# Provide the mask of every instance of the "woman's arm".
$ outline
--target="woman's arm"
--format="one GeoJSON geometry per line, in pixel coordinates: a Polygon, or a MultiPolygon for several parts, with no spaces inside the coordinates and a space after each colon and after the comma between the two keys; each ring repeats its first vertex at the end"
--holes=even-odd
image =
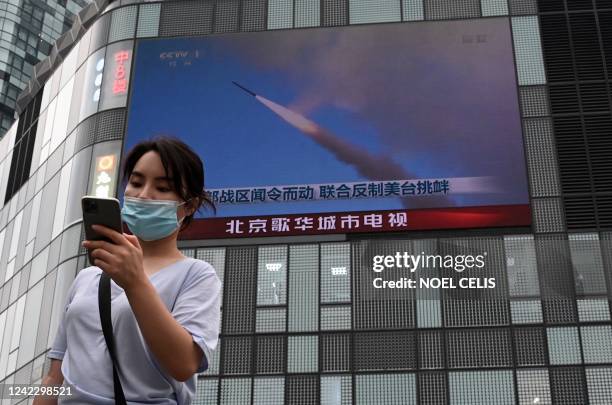
{"type": "Polygon", "coordinates": [[[176,380],[185,381],[193,376],[196,372],[204,354],[202,350],[193,340],[191,334],[171,315],[144,271],[142,250],[136,237],[132,235],[122,234],[105,226],[93,225],[93,229],[103,235],[109,237],[113,244],[106,241],[84,241],[83,246],[92,250],[91,255],[95,264],[108,274],[125,292],[140,329],[148,346],[164,369],[176,380]]]}
{"type": "Polygon", "coordinates": [[[168,310],[150,281],[146,277],[137,284],[133,285],[125,292],[140,329],[150,349],[163,367],[172,377],[179,381],[185,381],[195,374],[204,354],[202,350],[193,340],[191,334],[176,321],[168,310]]]}
{"type": "MultiPolygon", "coordinates": [[[[47,374],[42,381],[42,385],[62,385],[64,379],[63,375],[61,371],[62,360],[51,359],[51,363],[50,368],[47,374]]],[[[48,397],[36,396],[33,401],[33,405],[57,405],[58,399],[57,397],[48,397]]]]}

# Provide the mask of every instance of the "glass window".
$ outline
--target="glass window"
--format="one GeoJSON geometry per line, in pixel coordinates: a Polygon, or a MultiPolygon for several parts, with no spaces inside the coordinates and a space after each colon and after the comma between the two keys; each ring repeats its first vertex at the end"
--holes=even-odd
{"type": "Polygon", "coordinates": [[[551,396],[548,372],[546,369],[542,370],[538,369],[539,370],[517,370],[517,379],[519,402],[521,404],[551,404],[551,396]]]}
{"type": "Polygon", "coordinates": [[[403,19],[404,17],[404,21],[420,21],[424,19],[425,13],[423,9],[423,0],[402,0],[404,12],[403,19]]]}
{"type": "Polygon", "coordinates": [[[70,109],[68,117],[67,132],[72,133],[79,123],[79,116],[81,108],[81,99],[83,92],[85,73],[86,75],[86,64],[77,69],[76,73],[74,76],[73,93],[70,102],[71,102],[70,109]]]}
{"type": "Polygon", "coordinates": [[[220,405],[226,405],[247,404],[251,403],[251,386],[252,382],[251,378],[235,378],[227,379],[221,379],[221,386],[220,405]]]}
{"type": "Polygon", "coordinates": [[[422,328],[430,328],[441,327],[441,305],[440,300],[430,299],[421,299],[416,301],[417,307],[417,327],[422,328]]]}
{"type": "Polygon", "coordinates": [[[612,326],[608,325],[603,325],[599,326],[586,326],[580,328],[584,358],[584,362],[593,364],[600,363],[612,363],[612,326]]]}
{"type": "MultiPolygon", "coordinates": [[[[49,328],[53,302],[54,291],[56,282],[57,272],[51,272],[44,280],[42,304],[39,319],[39,323],[37,327],[36,334],[35,355],[37,356],[45,352],[48,348],[47,344],[48,338],[50,332],[49,328]]],[[[56,331],[51,332],[55,333],[56,331]]]]}
{"type": "Polygon", "coordinates": [[[351,285],[350,278],[351,274],[350,261],[350,243],[326,243],[321,245],[321,303],[330,303],[351,302],[351,285]]]}
{"type": "Polygon", "coordinates": [[[213,379],[208,378],[204,379],[197,379],[196,391],[194,401],[194,405],[199,405],[216,404],[218,397],[218,379],[213,379]]]}
{"type": "Polygon", "coordinates": [[[375,332],[365,332],[355,334],[353,340],[353,350],[354,368],[357,370],[403,370],[416,368],[417,358],[416,342],[415,333],[412,331],[392,331],[385,332],[377,331],[375,332]]]}
{"type": "Polygon", "coordinates": [[[253,405],[284,405],[284,377],[267,377],[265,378],[255,378],[254,380],[253,405]]]}
{"type": "Polygon", "coordinates": [[[19,345],[19,353],[17,363],[17,367],[19,368],[28,362],[31,361],[34,356],[34,351],[36,340],[36,334],[41,308],[43,293],[43,289],[44,283],[40,283],[26,293],[25,309],[23,325],[21,332],[21,339],[19,345]]]}
{"type": "Polygon", "coordinates": [[[23,211],[20,211],[15,218],[13,222],[13,230],[12,234],[10,247],[9,252],[8,259],[11,260],[16,256],[19,239],[21,230],[23,211]]]}
{"type": "Polygon", "coordinates": [[[134,37],[134,35],[136,24],[137,6],[129,6],[120,8],[112,12],[112,17],[110,25],[108,43],[113,42],[134,37]]]}
{"type": "Polygon", "coordinates": [[[512,322],[516,324],[531,323],[542,323],[543,319],[541,301],[510,301],[511,310],[512,322]]]}
{"type": "Polygon", "coordinates": [[[38,221],[37,220],[39,216],[41,199],[42,199],[42,193],[37,193],[34,197],[32,201],[31,219],[29,224],[26,242],[30,242],[35,238],[36,234],[38,221]]]}
{"type": "MultiPolygon", "coordinates": [[[[2,357],[2,353],[6,350],[2,349],[5,347],[4,342],[5,327],[7,327],[7,323],[6,325],[8,311],[3,311],[0,315],[0,360],[2,357]]],[[[0,379],[4,377],[3,375],[3,371],[0,371],[0,379]]],[[[2,370],[1,363],[0,364],[0,370],[2,370]]]]}
{"type": "Polygon", "coordinates": [[[352,405],[352,390],[351,375],[339,375],[337,376],[322,376],[320,384],[321,396],[321,404],[330,405],[352,405]]]}
{"type": "Polygon", "coordinates": [[[610,321],[610,314],[609,305],[607,299],[595,299],[577,300],[578,314],[580,322],[605,321],[610,321]]]}
{"type": "Polygon", "coordinates": [[[490,367],[495,367],[512,366],[512,346],[510,334],[508,329],[477,329],[475,330],[465,330],[447,331],[447,360],[449,368],[490,367]]]}
{"type": "Polygon", "coordinates": [[[295,5],[295,28],[306,27],[312,27],[320,25],[320,17],[321,13],[320,8],[321,2],[318,0],[296,0],[295,5]]]}
{"type": "Polygon", "coordinates": [[[499,16],[508,15],[509,10],[508,9],[508,4],[506,0],[481,0],[481,7],[483,16],[499,16]]]}
{"type": "Polygon", "coordinates": [[[73,46],[66,58],[65,57],[60,68],[61,69],[60,88],[64,87],[68,81],[68,80],[72,78],[76,70],[76,66],[79,49],[79,42],[76,42],[73,46]]]}
{"type": "Polygon", "coordinates": [[[54,239],[61,233],[64,228],[64,220],[66,211],[67,199],[70,183],[70,179],[72,168],[72,159],[61,169],[58,193],[56,197],[57,201],[55,205],[55,210],[51,238],[54,239]]]}
{"type": "MultiPolygon", "coordinates": [[[[6,231],[8,227],[6,227],[0,231],[0,269],[4,268],[5,268],[4,264],[7,260],[7,258],[3,256],[3,252],[5,252],[4,248],[5,238],[6,231]]],[[[0,270],[0,281],[1,279],[0,285],[4,282],[6,278],[2,271],[0,270]]]]}
{"type": "Polygon", "coordinates": [[[466,404],[475,405],[487,405],[491,404],[502,405],[515,405],[513,376],[513,372],[509,370],[501,370],[499,371],[455,372],[449,373],[449,383],[450,405],[462,405],[466,404]]]}
{"type": "Polygon", "coordinates": [[[257,308],[256,313],[256,333],[283,332],[286,330],[286,308],[257,308]]]}
{"type": "Polygon", "coordinates": [[[48,107],[46,111],[46,117],[45,121],[44,134],[37,134],[38,136],[42,136],[42,144],[40,156],[40,163],[44,162],[52,151],[49,148],[49,144],[53,131],[53,127],[55,114],[57,103],[57,98],[53,98],[48,107]]]}
{"type": "Polygon", "coordinates": [[[506,255],[506,264],[508,276],[509,290],[510,296],[535,296],[539,295],[539,283],[535,250],[534,240],[532,235],[523,235],[521,236],[508,236],[504,237],[504,244],[506,255]]]}
{"type": "Polygon", "coordinates": [[[63,224],[66,225],[82,218],[81,197],[86,194],[89,177],[87,174],[89,170],[92,158],[92,147],[88,147],[78,152],[71,161],[72,163],[72,169],[70,175],[69,186],[65,203],[65,214],[63,224]]]}
{"type": "Polygon", "coordinates": [[[334,372],[348,372],[351,368],[351,337],[349,333],[338,333],[334,334],[322,334],[320,338],[320,370],[325,373],[334,372]]]}
{"type": "Polygon", "coordinates": [[[290,332],[309,331],[314,331],[318,330],[319,325],[319,287],[318,283],[319,261],[319,245],[294,245],[289,247],[289,276],[288,329],[290,332]]]}
{"type": "Polygon", "coordinates": [[[22,295],[19,299],[16,304],[12,334],[10,347],[10,351],[16,350],[19,346],[20,339],[24,317],[24,313],[26,300],[26,295],[22,295]]]}
{"type": "Polygon", "coordinates": [[[412,403],[416,403],[416,384],[414,374],[377,374],[373,375],[355,375],[355,403],[359,405],[383,404],[388,405],[403,405],[412,403]]]}
{"type": "Polygon", "coordinates": [[[548,346],[550,363],[551,365],[574,364],[581,364],[581,357],[578,330],[576,327],[557,327],[555,328],[547,328],[548,346]]]}
{"type": "Polygon", "coordinates": [[[20,213],[22,213],[21,229],[19,233],[17,252],[16,259],[16,264],[17,268],[20,268],[28,261],[24,260],[25,249],[26,243],[27,233],[31,219],[32,204],[27,204],[24,208],[20,213]]]}
{"type": "Polygon", "coordinates": [[[64,141],[64,147],[62,160],[62,164],[66,164],[70,159],[72,159],[75,153],[77,131],[67,131],[67,135],[64,141]]]}
{"type": "Polygon", "coordinates": [[[318,372],[318,336],[289,336],[288,341],[288,358],[287,371],[290,373],[299,373],[318,372]]]}
{"type": "MultiPolygon", "coordinates": [[[[23,272],[19,271],[9,280],[11,281],[7,284],[10,284],[10,295],[9,302],[12,303],[16,301],[18,296],[21,279],[22,273],[23,272]]],[[[14,259],[13,261],[9,263],[9,267],[11,267],[14,263],[14,259]]]]}
{"type": "Polygon", "coordinates": [[[9,354],[11,350],[11,340],[13,332],[15,325],[15,319],[16,303],[12,304],[14,305],[9,306],[7,310],[3,312],[6,316],[5,327],[3,330],[0,330],[0,335],[3,335],[2,340],[2,345],[0,345],[0,378],[4,378],[9,373],[5,373],[8,360],[9,354]]]}
{"type": "Polygon", "coordinates": [[[53,307],[50,319],[50,332],[48,338],[49,338],[47,344],[49,348],[52,344],[66,303],[68,291],[75,278],[76,272],[76,267],[73,261],[63,263],[58,269],[53,300],[53,307]]]}
{"type": "Polygon", "coordinates": [[[161,9],[161,5],[158,3],[156,4],[142,4],[139,11],[138,20],[137,37],[154,37],[158,35],[159,27],[159,22],[161,9]]]}
{"type": "Polygon", "coordinates": [[[529,85],[546,84],[546,78],[544,66],[538,18],[537,16],[526,16],[522,17],[512,17],[512,27],[519,86],[529,85]]]}
{"type": "MultiPolygon", "coordinates": [[[[432,288],[424,288],[415,290],[416,299],[417,327],[422,328],[427,328],[440,327],[442,321],[440,295],[440,289],[432,288]]],[[[413,251],[417,254],[433,255],[438,253],[436,240],[413,240],[413,251]]],[[[416,272],[418,278],[423,278],[423,279],[440,277],[439,269],[430,267],[419,268],[416,272]]]]}
{"type": "Polygon", "coordinates": [[[92,30],[87,30],[83,35],[79,41],[79,50],[77,62],[77,67],[80,67],[85,61],[89,55],[89,47],[92,34],[92,30]]]}
{"type": "Polygon", "coordinates": [[[54,117],[53,130],[49,146],[49,153],[51,153],[65,140],[67,133],[68,121],[70,109],[70,102],[71,102],[74,79],[71,79],[65,87],[61,90],[56,99],[57,100],[57,104],[54,117]]]}
{"type": "Polygon", "coordinates": [[[257,303],[258,306],[267,305],[282,305],[286,304],[286,286],[287,252],[287,246],[263,246],[258,249],[258,270],[257,303]]]}
{"type": "Polygon", "coordinates": [[[349,0],[349,12],[350,24],[389,22],[400,21],[401,16],[399,0],[349,0]]]}
{"type": "MultiPolygon", "coordinates": [[[[42,144],[43,139],[45,122],[46,112],[39,115],[38,120],[35,124],[35,128],[36,132],[32,154],[31,160],[29,177],[34,176],[40,165],[40,155],[42,144]]],[[[29,179],[33,187],[36,185],[32,178],[29,179]]],[[[31,196],[30,191],[27,195],[31,196]]]]}
{"type": "MultiPolygon", "coordinates": [[[[8,177],[8,172],[10,169],[10,163],[12,162],[8,161],[13,159],[11,157],[0,162],[0,196],[5,196],[8,177]],[[5,167],[6,169],[7,175],[5,175],[4,170],[5,172],[5,167]]],[[[0,207],[4,206],[4,198],[0,198],[0,207]]],[[[3,158],[1,157],[0,157],[1,160],[3,158]]],[[[6,134],[5,137],[6,139],[6,134]]]]}
{"type": "Polygon", "coordinates": [[[64,231],[61,235],[61,245],[60,249],[59,262],[61,263],[70,258],[77,256],[81,247],[80,243],[81,233],[83,228],[81,223],[77,223],[64,231]]]}
{"type": "Polygon", "coordinates": [[[351,306],[335,306],[321,306],[321,330],[346,330],[351,329],[351,306]]]}
{"type": "Polygon", "coordinates": [[[226,264],[225,273],[223,315],[222,329],[225,334],[231,334],[252,333],[254,324],[256,296],[257,264],[257,247],[249,246],[229,247],[226,251],[226,264]]]}
{"type": "Polygon", "coordinates": [[[289,0],[269,0],[268,5],[268,29],[272,29],[293,28],[293,16],[294,12],[293,7],[293,1],[289,0]]]}
{"type": "Polygon", "coordinates": [[[36,174],[36,182],[35,193],[36,193],[40,192],[45,184],[46,173],[47,165],[46,163],[42,163],[38,170],[36,174]]]}
{"type": "Polygon", "coordinates": [[[598,234],[593,233],[587,234],[569,234],[568,236],[571,256],[574,273],[574,277],[577,295],[594,294],[600,294],[604,295],[607,293],[606,284],[603,267],[603,262],[598,234]]]}
{"type": "Polygon", "coordinates": [[[606,367],[608,368],[586,368],[586,377],[589,399],[589,403],[592,405],[606,405],[612,403],[612,368],[606,367]]]}

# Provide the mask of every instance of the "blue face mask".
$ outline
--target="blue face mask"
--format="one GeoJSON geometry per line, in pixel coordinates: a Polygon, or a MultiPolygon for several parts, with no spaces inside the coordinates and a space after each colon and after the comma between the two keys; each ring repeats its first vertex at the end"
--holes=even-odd
{"type": "Polygon", "coordinates": [[[185,204],[185,202],[179,204],[177,201],[167,200],[151,200],[125,196],[121,213],[123,222],[124,221],[132,233],[142,240],[147,241],[152,241],[162,239],[172,234],[179,227],[183,220],[177,221],[177,210],[180,205],[185,204]]]}

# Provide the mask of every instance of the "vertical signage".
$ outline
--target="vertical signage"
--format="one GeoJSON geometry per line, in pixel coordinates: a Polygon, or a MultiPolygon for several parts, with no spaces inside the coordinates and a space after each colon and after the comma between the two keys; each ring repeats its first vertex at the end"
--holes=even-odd
{"type": "Polygon", "coordinates": [[[117,166],[118,155],[113,154],[96,157],[95,162],[95,166],[93,182],[93,187],[94,195],[98,197],[109,197],[113,196],[115,188],[115,170],[117,166]]]}
{"type": "Polygon", "coordinates": [[[125,41],[108,45],[106,53],[106,64],[102,87],[102,94],[100,102],[99,110],[124,107],[126,106],[128,93],[133,50],[133,41],[125,41]]]}

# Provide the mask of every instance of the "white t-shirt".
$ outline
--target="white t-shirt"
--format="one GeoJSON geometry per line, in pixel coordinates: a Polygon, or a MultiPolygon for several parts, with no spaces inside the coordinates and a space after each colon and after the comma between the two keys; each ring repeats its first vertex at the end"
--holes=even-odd
{"type": "MultiPolygon", "coordinates": [[[[102,331],[98,303],[98,286],[102,269],[92,266],[80,271],[69,289],[65,310],[48,358],[63,360],[61,369],[64,377],[64,385],[71,388],[71,397],[59,397],[58,404],[114,404],[114,393],[112,363],[102,331]]],[[[196,375],[184,382],[177,381],[164,371],[146,344],[123,289],[111,280],[111,316],[116,349],[120,370],[119,374],[127,404],[167,404],[188,405],[195,395],[196,375]]],[[[208,367],[207,360],[217,345],[220,325],[220,301],[221,283],[213,267],[205,261],[186,257],[161,269],[148,278],[172,315],[192,336],[194,341],[202,348],[204,355],[197,373],[205,371],[208,367]]]]}

